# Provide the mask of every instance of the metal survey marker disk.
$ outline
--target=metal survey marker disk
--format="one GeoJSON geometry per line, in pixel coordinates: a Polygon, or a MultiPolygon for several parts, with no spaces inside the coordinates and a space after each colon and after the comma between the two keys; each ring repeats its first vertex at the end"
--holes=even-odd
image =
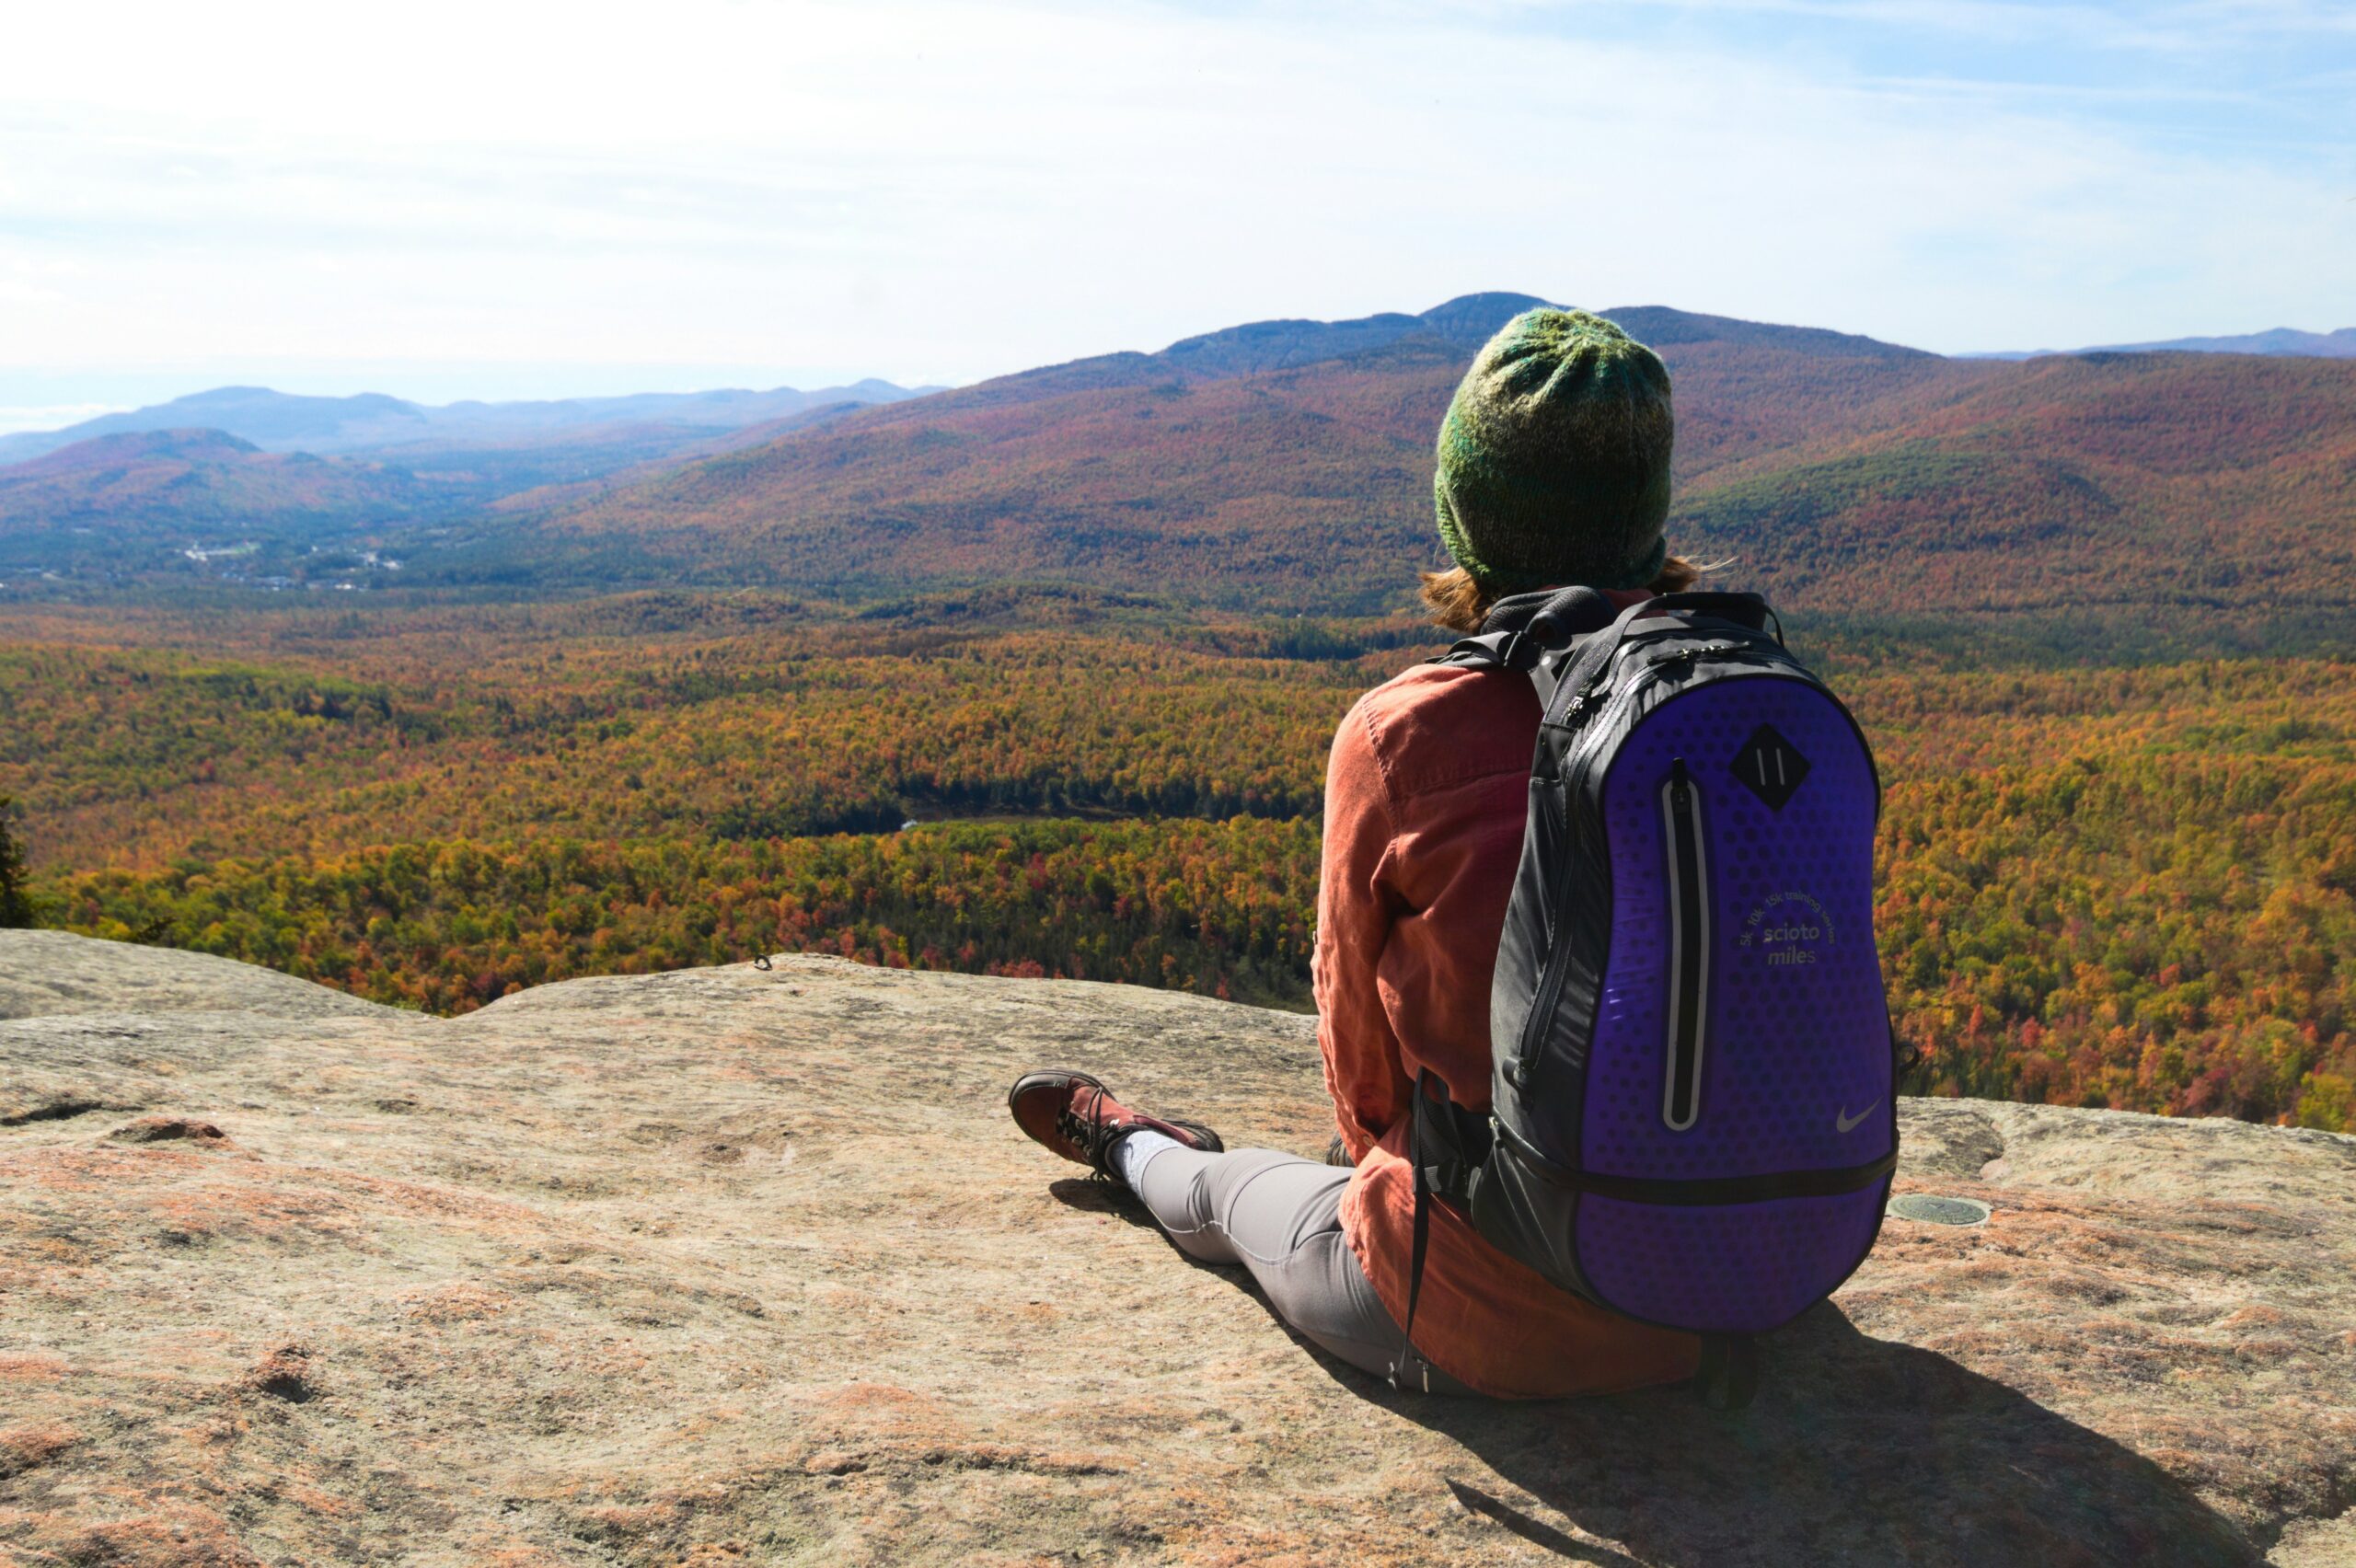
{"type": "Polygon", "coordinates": [[[1987,1204],[1975,1200],[1909,1193],[1893,1199],[1888,1205],[1888,1213],[1900,1217],[1925,1223],[1953,1226],[1973,1226],[1986,1223],[1992,1212],[1987,1204]]]}

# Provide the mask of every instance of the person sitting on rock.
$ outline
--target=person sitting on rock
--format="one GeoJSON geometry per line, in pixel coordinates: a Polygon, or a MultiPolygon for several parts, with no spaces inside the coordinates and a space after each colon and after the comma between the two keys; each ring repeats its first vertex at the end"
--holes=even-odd
{"type": "MultiPolygon", "coordinates": [[[[1362,697],[1345,717],[1330,751],[1313,977],[1320,1042],[1340,1134],[1326,1163],[1266,1149],[1229,1150],[1207,1126],[1134,1110],[1090,1074],[1062,1069],[1024,1074],[1009,1096],[1015,1122],[1038,1143],[1126,1185],[1179,1247],[1198,1260],[1248,1269],[1276,1312],[1300,1336],[1350,1365],[1428,1392],[1542,1398],[1625,1389],[1690,1378],[1700,1357],[1695,1337],[1624,1320],[1560,1289],[1493,1246],[1451,1205],[1434,1204],[1413,1347],[1404,1346],[1415,1193],[1406,1150],[1416,1074],[1430,1069],[1457,1104],[1480,1112],[1490,1104],[1490,980],[1520,852],[1539,708],[1532,684],[1460,665],[1422,663],[1362,697]]],[[[1691,586],[1701,570],[1666,549],[1672,421],[1667,372],[1658,358],[1604,318],[1543,308],[1519,315],[1482,349],[1439,428],[1435,486],[1439,533],[1456,569],[1423,574],[1423,596],[1443,628],[1479,632],[1503,596],[1587,584],[1624,605],[1691,586]]]]}

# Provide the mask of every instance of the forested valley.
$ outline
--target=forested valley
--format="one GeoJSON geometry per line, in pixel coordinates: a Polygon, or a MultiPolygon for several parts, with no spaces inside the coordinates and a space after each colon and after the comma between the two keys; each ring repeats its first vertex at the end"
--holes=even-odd
{"type": "MultiPolygon", "coordinates": [[[[1009,589],[846,607],[772,594],[640,594],[562,604],[243,609],[59,605],[17,616],[0,659],[0,793],[14,796],[33,917],[74,930],[258,961],[382,1001],[456,1013],[549,979],[743,961],[779,948],[830,951],[865,963],[1151,984],[1286,1007],[1306,1007],[1324,747],[1354,696],[1438,647],[1405,617],[1322,621],[1182,612],[1134,594],[1009,589]]],[[[2157,657],[2091,667],[2073,658],[1800,622],[1795,643],[1832,674],[1877,746],[1888,792],[1880,844],[1879,936],[1900,1034],[1922,1052],[1911,1090],[2356,1127],[2356,667],[2338,659],[2157,657]]]]}

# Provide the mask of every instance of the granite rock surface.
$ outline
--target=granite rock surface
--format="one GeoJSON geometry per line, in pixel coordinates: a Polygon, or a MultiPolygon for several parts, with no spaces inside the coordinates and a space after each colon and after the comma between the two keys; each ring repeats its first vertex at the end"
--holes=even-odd
{"type": "Polygon", "coordinates": [[[1234,1274],[1189,1262],[1118,1199],[1021,1139],[1001,1107],[1011,1077],[1037,1064],[1091,1067],[1145,1104],[1212,1120],[1230,1141],[1321,1152],[1330,1131],[1309,1020],[1142,989],[877,971],[826,959],[549,986],[452,1021],[380,1009],[281,975],[198,955],[0,931],[0,1562],[12,1564],[1506,1563],[1723,1568],[1749,1564],[2356,1564],[2356,1138],[1984,1101],[1908,1101],[1900,1189],[1985,1201],[1984,1226],[1889,1222],[1874,1257],[1833,1301],[1771,1340],[1758,1403],[1728,1417],[1677,1391],[1515,1407],[1402,1396],[1293,1341],[1234,1274]]]}

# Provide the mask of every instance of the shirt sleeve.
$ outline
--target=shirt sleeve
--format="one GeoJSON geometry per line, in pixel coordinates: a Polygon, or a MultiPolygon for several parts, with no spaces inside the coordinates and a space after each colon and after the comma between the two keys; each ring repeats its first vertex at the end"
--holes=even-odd
{"type": "Polygon", "coordinates": [[[1329,755],[1312,982],[1326,1080],[1345,1149],[1353,1161],[1360,1161],[1405,1107],[1411,1085],[1402,1067],[1403,1055],[1378,987],[1378,966],[1403,904],[1390,882],[1396,835],[1392,808],[1363,701],[1344,718],[1329,755]]]}

